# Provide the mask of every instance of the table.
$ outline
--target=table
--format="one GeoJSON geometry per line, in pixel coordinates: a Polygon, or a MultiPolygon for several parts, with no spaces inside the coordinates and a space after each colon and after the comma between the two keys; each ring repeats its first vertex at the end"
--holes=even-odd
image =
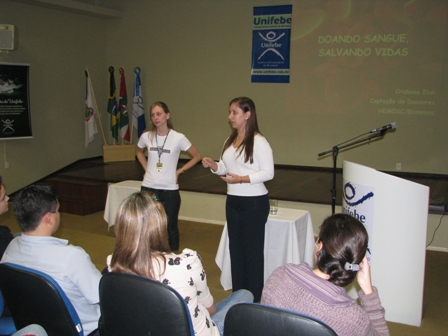
{"type": "Polygon", "coordinates": [[[134,193],[140,191],[141,187],[142,181],[127,180],[119,183],[111,184],[108,189],[104,214],[104,219],[108,224],[108,229],[115,224],[116,215],[119,207],[125,198],[134,193]]]}
{"type": "MultiPolygon", "coordinates": [[[[264,266],[264,282],[277,267],[282,266],[288,263],[293,263],[298,264],[306,261],[312,268],[314,265],[314,235],[310,213],[308,211],[295,209],[279,208],[277,215],[269,215],[265,229],[264,266]]],[[[224,227],[215,260],[218,266],[222,270],[220,281],[224,289],[227,290],[232,289],[231,270],[227,224],[224,227]]]]}

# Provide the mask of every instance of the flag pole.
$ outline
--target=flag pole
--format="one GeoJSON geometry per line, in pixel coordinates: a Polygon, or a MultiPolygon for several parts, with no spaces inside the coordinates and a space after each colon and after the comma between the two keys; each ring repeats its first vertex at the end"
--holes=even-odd
{"type": "Polygon", "coordinates": [[[107,141],[106,140],[104,131],[98,108],[97,104],[96,99],[93,88],[93,84],[92,84],[89,72],[87,66],[86,68],[86,76],[88,79],[89,83],[92,88],[92,94],[95,105],[95,108],[98,120],[103,138],[103,141],[104,145],[107,145],[107,141]]]}
{"type": "Polygon", "coordinates": [[[129,108],[127,91],[125,77],[125,73],[123,67],[120,67],[119,71],[120,75],[120,84],[118,106],[119,120],[118,124],[120,137],[121,137],[121,144],[124,145],[126,141],[131,144],[130,131],[129,126],[130,128],[129,108]]]}
{"type": "Polygon", "coordinates": [[[117,101],[116,96],[116,89],[114,73],[114,67],[109,65],[109,88],[108,95],[109,97],[108,102],[108,106],[107,110],[110,115],[110,129],[112,133],[112,144],[113,146],[117,145],[118,141],[119,129],[118,130],[119,124],[118,122],[119,118],[119,114],[117,101]]]}
{"type": "Polygon", "coordinates": [[[143,99],[141,96],[141,83],[140,74],[141,70],[138,66],[134,68],[135,78],[135,82],[133,96],[132,119],[131,136],[131,140],[132,138],[134,126],[137,131],[137,138],[138,140],[142,132],[146,129],[146,125],[143,104],[143,99]]]}

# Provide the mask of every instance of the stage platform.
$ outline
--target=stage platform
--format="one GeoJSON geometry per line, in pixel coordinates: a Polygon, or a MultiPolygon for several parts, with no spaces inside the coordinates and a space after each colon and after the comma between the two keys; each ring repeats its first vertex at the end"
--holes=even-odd
{"type": "MultiPolygon", "coordinates": [[[[297,166],[276,165],[274,180],[266,182],[270,197],[280,200],[288,201],[331,205],[332,201],[331,191],[333,182],[333,172],[332,168],[297,166]]],[[[73,184],[76,180],[83,185],[83,193],[96,198],[98,207],[102,207],[103,197],[92,193],[92,189],[96,185],[104,195],[104,186],[110,183],[115,183],[127,180],[143,180],[144,171],[138,161],[115,162],[103,163],[102,156],[78,161],[41,180],[52,184],[59,189],[60,195],[66,195],[61,184],[63,180],[68,181],[73,184]]],[[[207,169],[203,168],[201,164],[197,165],[179,177],[180,190],[194,192],[224,195],[226,191],[226,184],[217,176],[213,174],[207,169]]],[[[443,200],[445,209],[438,211],[431,210],[431,213],[440,213],[447,209],[446,202],[448,195],[448,175],[423,174],[396,172],[385,172],[395,176],[428,186],[430,190],[430,200],[443,200]]],[[[342,199],[342,170],[338,168],[336,176],[336,205],[341,205],[342,199]]],[[[70,188],[69,193],[73,196],[74,190],[70,188]]],[[[183,159],[180,159],[179,166],[184,164],[183,159]]]]}

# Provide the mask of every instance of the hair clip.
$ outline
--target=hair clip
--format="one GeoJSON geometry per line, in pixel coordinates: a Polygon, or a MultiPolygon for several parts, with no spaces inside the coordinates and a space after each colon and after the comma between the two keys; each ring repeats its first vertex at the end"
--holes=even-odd
{"type": "Polygon", "coordinates": [[[360,270],[360,268],[358,264],[353,264],[346,262],[344,266],[344,268],[345,270],[358,271],[360,270]]]}
{"type": "Polygon", "coordinates": [[[158,201],[159,201],[159,198],[155,195],[153,195],[151,196],[153,200],[158,201]]]}

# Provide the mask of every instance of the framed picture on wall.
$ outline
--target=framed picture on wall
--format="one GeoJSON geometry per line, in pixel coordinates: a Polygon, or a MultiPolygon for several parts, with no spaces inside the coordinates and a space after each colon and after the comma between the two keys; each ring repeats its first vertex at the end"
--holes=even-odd
{"type": "Polygon", "coordinates": [[[0,63],[0,140],[27,138],[32,138],[29,91],[29,64],[0,63]]]}

